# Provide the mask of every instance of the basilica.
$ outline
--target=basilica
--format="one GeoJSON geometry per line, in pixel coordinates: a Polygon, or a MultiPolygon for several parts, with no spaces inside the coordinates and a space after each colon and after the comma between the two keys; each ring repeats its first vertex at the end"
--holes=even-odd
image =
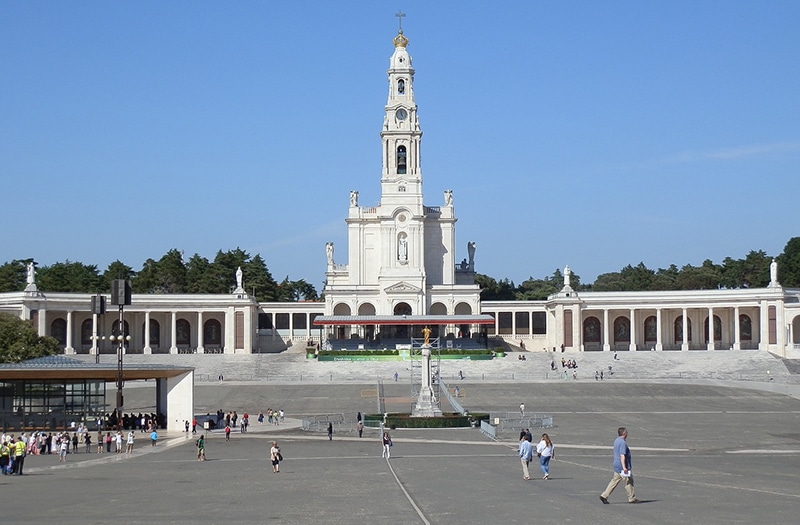
{"type": "Polygon", "coordinates": [[[783,357],[800,357],[800,290],[781,287],[777,265],[773,262],[769,286],[755,289],[647,292],[576,292],[571,288],[569,267],[565,268],[563,289],[544,301],[482,301],[475,281],[477,241],[456,241],[455,189],[438,188],[435,202],[425,203],[421,160],[422,134],[414,92],[414,71],[406,37],[401,29],[395,37],[387,73],[388,93],[380,135],[381,144],[380,205],[360,207],[357,190],[343,196],[342,209],[346,208],[347,246],[339,248],[329,242],[320,253],[320,267],[325,266],[324,302],[260,303],[247,294],[239,274],[232,294],[206,295],[133,295],[122,312],[99,310],[89,294],[53,293],[39,289],[31,266],[25,291],[0,294],[0,310],[32,322],[40,334],[55,337],[65,354],[104,354],[118,351],[112,336],[125,335],[125,353],[161,354],[254,353],[281,351],[293,346],[319,345],[329,348],[398,348],[409,344],[427,329],[441,347],[482,348],[506,345],[531,351],[767,351],[783,357]]]}

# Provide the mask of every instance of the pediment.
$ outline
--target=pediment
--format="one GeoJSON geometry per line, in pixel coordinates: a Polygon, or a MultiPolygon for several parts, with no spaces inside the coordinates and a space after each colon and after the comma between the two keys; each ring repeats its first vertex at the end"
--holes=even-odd
{"type": "Polygon", "coordinates": [[[406,282],[399,282],[384,289],[384,292],[389,293],[418,293],[422,290],[420,288],[406,282]]]}

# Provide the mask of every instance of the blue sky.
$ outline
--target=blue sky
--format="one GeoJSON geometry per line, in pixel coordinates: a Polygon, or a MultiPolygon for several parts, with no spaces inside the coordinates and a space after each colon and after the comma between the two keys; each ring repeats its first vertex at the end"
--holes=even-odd
{"type": "Polygon", "coordinates": [[[800,1],[547,2],[410,1],[316,2],[0,2],[0,178],[3,198],[0,213],[0,262],[29,257],[44,265],[67,260],[99,265],[101,271],[116,258],[138,270],[147,258],[159,258],[172,247],[213,259],[216,251],[237,248],[263,256],[275,278],[307,279],[320,289],[324,278],[326,241],[337,244],[337,262],[343,262],[349,189],[359,190],[361,206],[378,204],[380,185],[380,133],[386,96],[386,75],[400,8],[416,71],[415,90],[423,132],[422,161],[426,205],[441,205],[443,189],[454,189],[459,260],[466,256],[466,242],[477,242],[476,270],[497,278],[542,278],[567,264],[585,281],[640,261],[652,268],[744,257],[751,248],[778,255],[789,238],[800,235],[800,69],[800,1]]]}

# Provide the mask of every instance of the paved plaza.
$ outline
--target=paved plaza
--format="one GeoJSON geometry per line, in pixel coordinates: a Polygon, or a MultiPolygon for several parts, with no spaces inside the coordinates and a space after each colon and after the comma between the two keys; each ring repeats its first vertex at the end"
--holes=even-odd
{"type": "MultiPolygon", "coordinates": [[[[451,524],[478,523],[682,523],[725,524],[758,521],[774,524],[795,523],[800,494],[797,472],[800,465],[800,406],[793,374],[768,355],[758,354],[778,379],[762,382],[709,379],[615,378],[602,381],[480,379],[476,363],[451,365],[470,369],[460,386],[461,402],[470,411],[513,412],[524,401],[527,411],[553,414],[556,426],[548,431],[557,448],[549,482],[539,478],[537,465],[532,465],[532,481],[523,481],[513,432],[506,432],[495,442],[474,429],[393,431],[392,459],[381,460],[377,431],[368,429],[362,439],[347,431],[334,433],[334,439],[298,428],[301,415],[340,413],[354,419],[356,411],[375,412],[375,375],[386,371],[361,363],[362,381],[355,375],[341,381],[236,381],[198,383],[196,390],[197,411],[238,410],[254,414],[269,407],[286,409],[287,421],[283,427],[253,424],[248,434],[234,434],[228,443],[219,432],[208,437],[206,462],[195,461],[194,438],[183,433],[162,435],[158,447],[151,448],[145,434],[139,434],[134,455],[71,453],[67,465],[58,465],[56,456],[28,456],[24,476],[0,477],[4,522],[76,523],[339,523],[370,522],[451,524]],[[639,505],[628,505],[621,486],[611,496],[609,506],[597,499],[611,477],[611,445],[619,425],[628,428],[639,505]],[[285,458],[279,474],[272,473],[267,459],[270,441],[278,440],[285,458]]],[[[386,403],[404,406],[409,402],[409,383],[385,381],[386,403]]],[[[125,396],[131,410],[148,409],[152,387],[131,385],[125,396]]],[[[289,375],[292,367],[323,368],[329,364],[294,362],[284,356],[273,356],[289,375]]],[[[588,365],[592,358],[572,354],[588,365]]],[[[719,373],[735,374],[732,365],[719,373]]]]}

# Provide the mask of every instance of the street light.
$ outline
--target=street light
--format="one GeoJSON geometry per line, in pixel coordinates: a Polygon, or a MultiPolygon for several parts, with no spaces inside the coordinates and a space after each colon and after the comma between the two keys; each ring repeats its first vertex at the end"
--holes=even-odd
{"type": "Polygon", "coordinates": [[[129,281],[121,279],[117,279],[112,282],[111,299],[111,304],[119,306],[119,327],[117,336],[111,335],[108,339],[113,343],[118,342],[117,354],[118,358],[117,375],[117,390],[116,401],[117,423],[118,427],[122,422],[122,412],[124,403],[123,394],[123,357],[125,350],[125,342],[131,341],[131,336],[125,333],[124,316],[124,305],[131,305],[131,289],[129,281]]]}

